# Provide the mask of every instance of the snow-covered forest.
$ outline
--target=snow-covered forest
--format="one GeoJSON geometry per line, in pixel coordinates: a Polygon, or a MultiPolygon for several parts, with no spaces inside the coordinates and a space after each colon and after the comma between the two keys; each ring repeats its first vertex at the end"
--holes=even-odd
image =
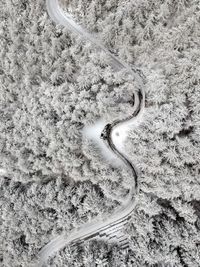
{"type": "MultiPolygon", "coordinates": [[[[129,172],[120,166],[115,166],[103,156],[101,147],[92,140],[86,139],[82,134],[84,127],[93,124],[100,119],[107,122],[128,116],[132,112],[131,97],[138,85],[131,76],[123,72],[115,74],[109,67],[105,53],[95,50],[95,46],[52,22],[47,13],[45,1],[1,0],[0,7],[0,166],[0,248],[0,266],[7,267],[29,266],[39,251],[53,236],[64,231],[68,233],[74,228],[89,220],[110,214],[114,208],[122,202],[133,180],[129,172]]],[[[139,125],[131,130],[125,143],[126,153],[139,170],[139,191],[136,208],[124,230],[130,245],[128,250],[123,250],[116,244],[111,244],[101,240],[90,241],[72,248],[66,247],[49,260],[48,266],[109,266],[113,267],[146,266],[157,267],[177,266],[200,267],[200,123],[200,0],[179,0],[175,1],[171,0],[83,0],[73,1],[61,0],[62,7],[71,11],[77,21],[102,41],[106,47],[126,62],[141,69],[145,77],[146,105],[145,112],[139,125]]]]}

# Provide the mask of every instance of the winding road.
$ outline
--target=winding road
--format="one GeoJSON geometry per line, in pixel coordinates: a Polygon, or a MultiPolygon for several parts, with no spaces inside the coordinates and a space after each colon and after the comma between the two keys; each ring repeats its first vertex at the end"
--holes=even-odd
{"type": "MultiPolygon", "coordinates": [[[[129,117],[122,120],[116,120],[106,125],[103,130],[100,137],[109,149],[113,153],[130,169],[132,173],[134,186],[130,190],[128,196],[119,209],[116,209],[110,217],[111,218],[103,218],[99,221],[91,222],[81,225],[78,229],[74,229],[70,234],[63,234],[55,238],[42,248],[38,257],[39,261],[35,266],[42,266],[48,259],[51,256],[56,252],[68,245],[75,245],[89,239],[101,237],[112,240],[119,232],[130,217],[135,207],[135,199],[138,189],[138,174],[134,166],[117,146],[117,143],[114,137],[114,133],[118,131],[120,127],[129,127],[133,125],[137,117],[144,112],[145,101],[144,82],[138,70],[129,66],[120,59],[119,59],[109,51],[97,40],[89,33],[75,22],[73,18],[69,13],[65,12],[60,8],[58,0],[46,0],[48,14],[54,22],[63,26],[69,30],[81,36],[86,40],[91,42],[98,48],[103,50],[108,56],[110,64],[114,71],[126,70],[133,76],[139,86],[139,90],[133,93],[133,112],[129,117]]],[[[122,243],[122,245],[126,246],[126,242],[123,236],[118,236],[118,241],[122,243]]]]}

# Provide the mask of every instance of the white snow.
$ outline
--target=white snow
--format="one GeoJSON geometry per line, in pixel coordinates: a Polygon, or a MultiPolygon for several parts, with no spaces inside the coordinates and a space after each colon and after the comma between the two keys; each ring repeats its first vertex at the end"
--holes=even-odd
{"type": "Polygon", "coordinates": [[[0,175],[6,175],[7,173],[7,171],[5,169],[1,168],[0,169],[0,175]]]}
{"type": "MultiPolygon", "coordinates": [[[[94,123],[95,124],[85,126],[82,133],[84,138],[91,140],[95,143],[94,144],[100,148],[101,154],[110,164],[116,167],[116,166],[120,166],[123,164],[121,160],[116,156],[113,153],[106,145],[102,139],[100,137],[102,131],[107,123],[108,122],[106,122],[102,120],[99,120],[94,123]]],[[[114,132],[115,143],[117,143],[120,148],[122,148],[125,137],[124,132],[123,134],[119,128],[119,130],[115,129],[118,130],[114,132]]]]}

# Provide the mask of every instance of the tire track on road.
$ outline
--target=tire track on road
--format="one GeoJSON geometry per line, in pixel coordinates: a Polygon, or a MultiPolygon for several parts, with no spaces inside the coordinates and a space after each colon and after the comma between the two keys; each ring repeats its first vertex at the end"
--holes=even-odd
{"type": "Polygon", "coordinates": [[[116,120],[113,122],[106,125],[103,130],[100,137],[110,150],[119,158],[120,158],[131,171],[134,179],[134,185],[130,190],[127,198],[120,207],[114,211],[110,218],[104,218],[98,222],[90,222],[85,224],[74,230],[69,234],[63,234],[55,238],[42,248],[39,254],[39,263],[35,266],[42,266],[48,259],[52,255],[67,245],[75,245],[89,239],[95,238],[112,236],[112,227],[116,229],[117,227],[125,224],[130,217],[135,207],[135,199],[138,189],[138,174],[135,167],[121,151],[117,147],[113,138],[113,131],[117,130],[119,126],[127,127],[132,126],[139,115],[143,113],[145,105],[145,101],[144,82],[138,70],[131,67],[121,60],[119,59],[109,51],[96,39],[89,33],[75,22],[73,18],[69,13],[65,12],[60,8],[58,0],[46,0],[48,14],[54,22],[63,26],[69,30],[81,36],[86,40],[88,40],[94,44],[98,48],[104,51],[108,56],[110,60],[110,64],[115,71],[125,70],[132,75],[139,85],[139,90],[133,93],[133,113],[128,117],[122,120],[116,120]]]}

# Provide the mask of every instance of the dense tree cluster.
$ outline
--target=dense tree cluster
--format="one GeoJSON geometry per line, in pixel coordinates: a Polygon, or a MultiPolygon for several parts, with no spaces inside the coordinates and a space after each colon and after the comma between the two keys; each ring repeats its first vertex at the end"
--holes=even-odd
{"type": "MultiPolygon", "coordinates": [[[[147,80],[146,88],[147,96],[146,110],[141,126],[131,131],[126,145],[127,151],[141,171],[140,188],[140,194],[138,198],[138,208],[140,212],[133,215],[133,220],[127,230],[131,240],[133,255],[133,262],[131,266],[199,266],[200,258],[200,234],[199,230],[200,212],[200,181],[199,159],[200,151],[199,141],[200,137],[199,116],[199,74],[200,58],[199,54],[200,28],[199,20],[200,16],[199,1],[109,1],[69,1],[63,1],[63,7],[72,9],[76,18],[86,25],[89,30],[98,32],[107,46],[113,51],[131,63],[141,64],[147,80]]],[[[126,267],[129,262],[124,260],[126,267]]]]}
{"type": "MultiPolygon", "coordinates": [[[[134,88],[134,83],[127,73],[114,74],[103,60],[105,56],[100,52],[93,51],[91,46],[79,40],[63,29],[54,25],[47,16],[44,2],[40,1],[32,5],[27,5],[25,10],[21,2],[16,3],[14,10],[11,3],[5,3],[2,29],[4,34],[1,41],[1,79],[0,110],[1,114],[0,123],[0,136],[1,152],[0,156],[3,168],[8,169],[10,174],[16,181],[39,180],[44,179],[50,176],[65,174],[76,180],[83,180],[88,179],[87,173],[88,165],[93,164],[81,150],[82,144],[81,130],[83,126],[93,122],[98,118],[104,118],[109,121],[128,112],[131,107],[130,102],[134,88]]],[[[91,176],[95,176],[94,170],[91,176]]]]}
{"type": "Polygon", "coordinates": [[[30,266],[38,252],[52,237],[65,232],[67,233],[91,219],[100,220],[103,214],[110,214],[114,208],[118,205],[117,201],[106,198],[98,185],[93,185],[90,181],[75,183],[71,183],[67,182],[66,177],[58,177],[44,183],[29,182],[25,184],[21,182],[17,182],[7,177],[1,177],[0,184],[0,215],[1,219],[0,230],[1,235],[0,258],[1,266],[11,266],[15,267],[24,266],[30,266]]]}
{"type": "MultiPolygon", "coordinates": [[[[28,266],[40,249],[55,235],[64,231],[67,233],[72,229],[93,218],[97,219],[104,214],[109,214],[121,201],[133,179],[129,173],[118,168],[111,168],[102,157],[99,150],[91,141],[82,139],[82,130],[84,126],[94,122],[100,118],[109,121],[129,115],[132,109],[130,100],[133,92],[137,87],[137,83],[126,73],[113,73],[107,62],[106,55],[61,27],[52,23],[46,12],[45,1],[24,1],[1,0],[0,49],[0,166],[8,171],[8,175],[0,175],[0,236],[3,241],[0,245],[0,265],[8,267],[28,266]]],[[[124,230],[130,244],[129,249],[123,251],[120,247],[101,241],[93,241],[72,248],[66,247],[49,260],[49,266],[139,266],[159,267],[178,266],[198,267],[200,260],[200,178],[199,160],[200,150],[199,76],[200,56],[199,52],[200,34],[200,2],[187,0],[127,1],[117,0],[82,0],[76,1],[60,0],[63,7],[72,11],[76,19],[90,31],[97,35],[108,48],[130,64],[137,64],[146,75],[146,108],[141,125],[130,131],[126,146],[127,152],[140,171],[139,185],[140,189],[135,210],[129,223],[124,230]]]]}

